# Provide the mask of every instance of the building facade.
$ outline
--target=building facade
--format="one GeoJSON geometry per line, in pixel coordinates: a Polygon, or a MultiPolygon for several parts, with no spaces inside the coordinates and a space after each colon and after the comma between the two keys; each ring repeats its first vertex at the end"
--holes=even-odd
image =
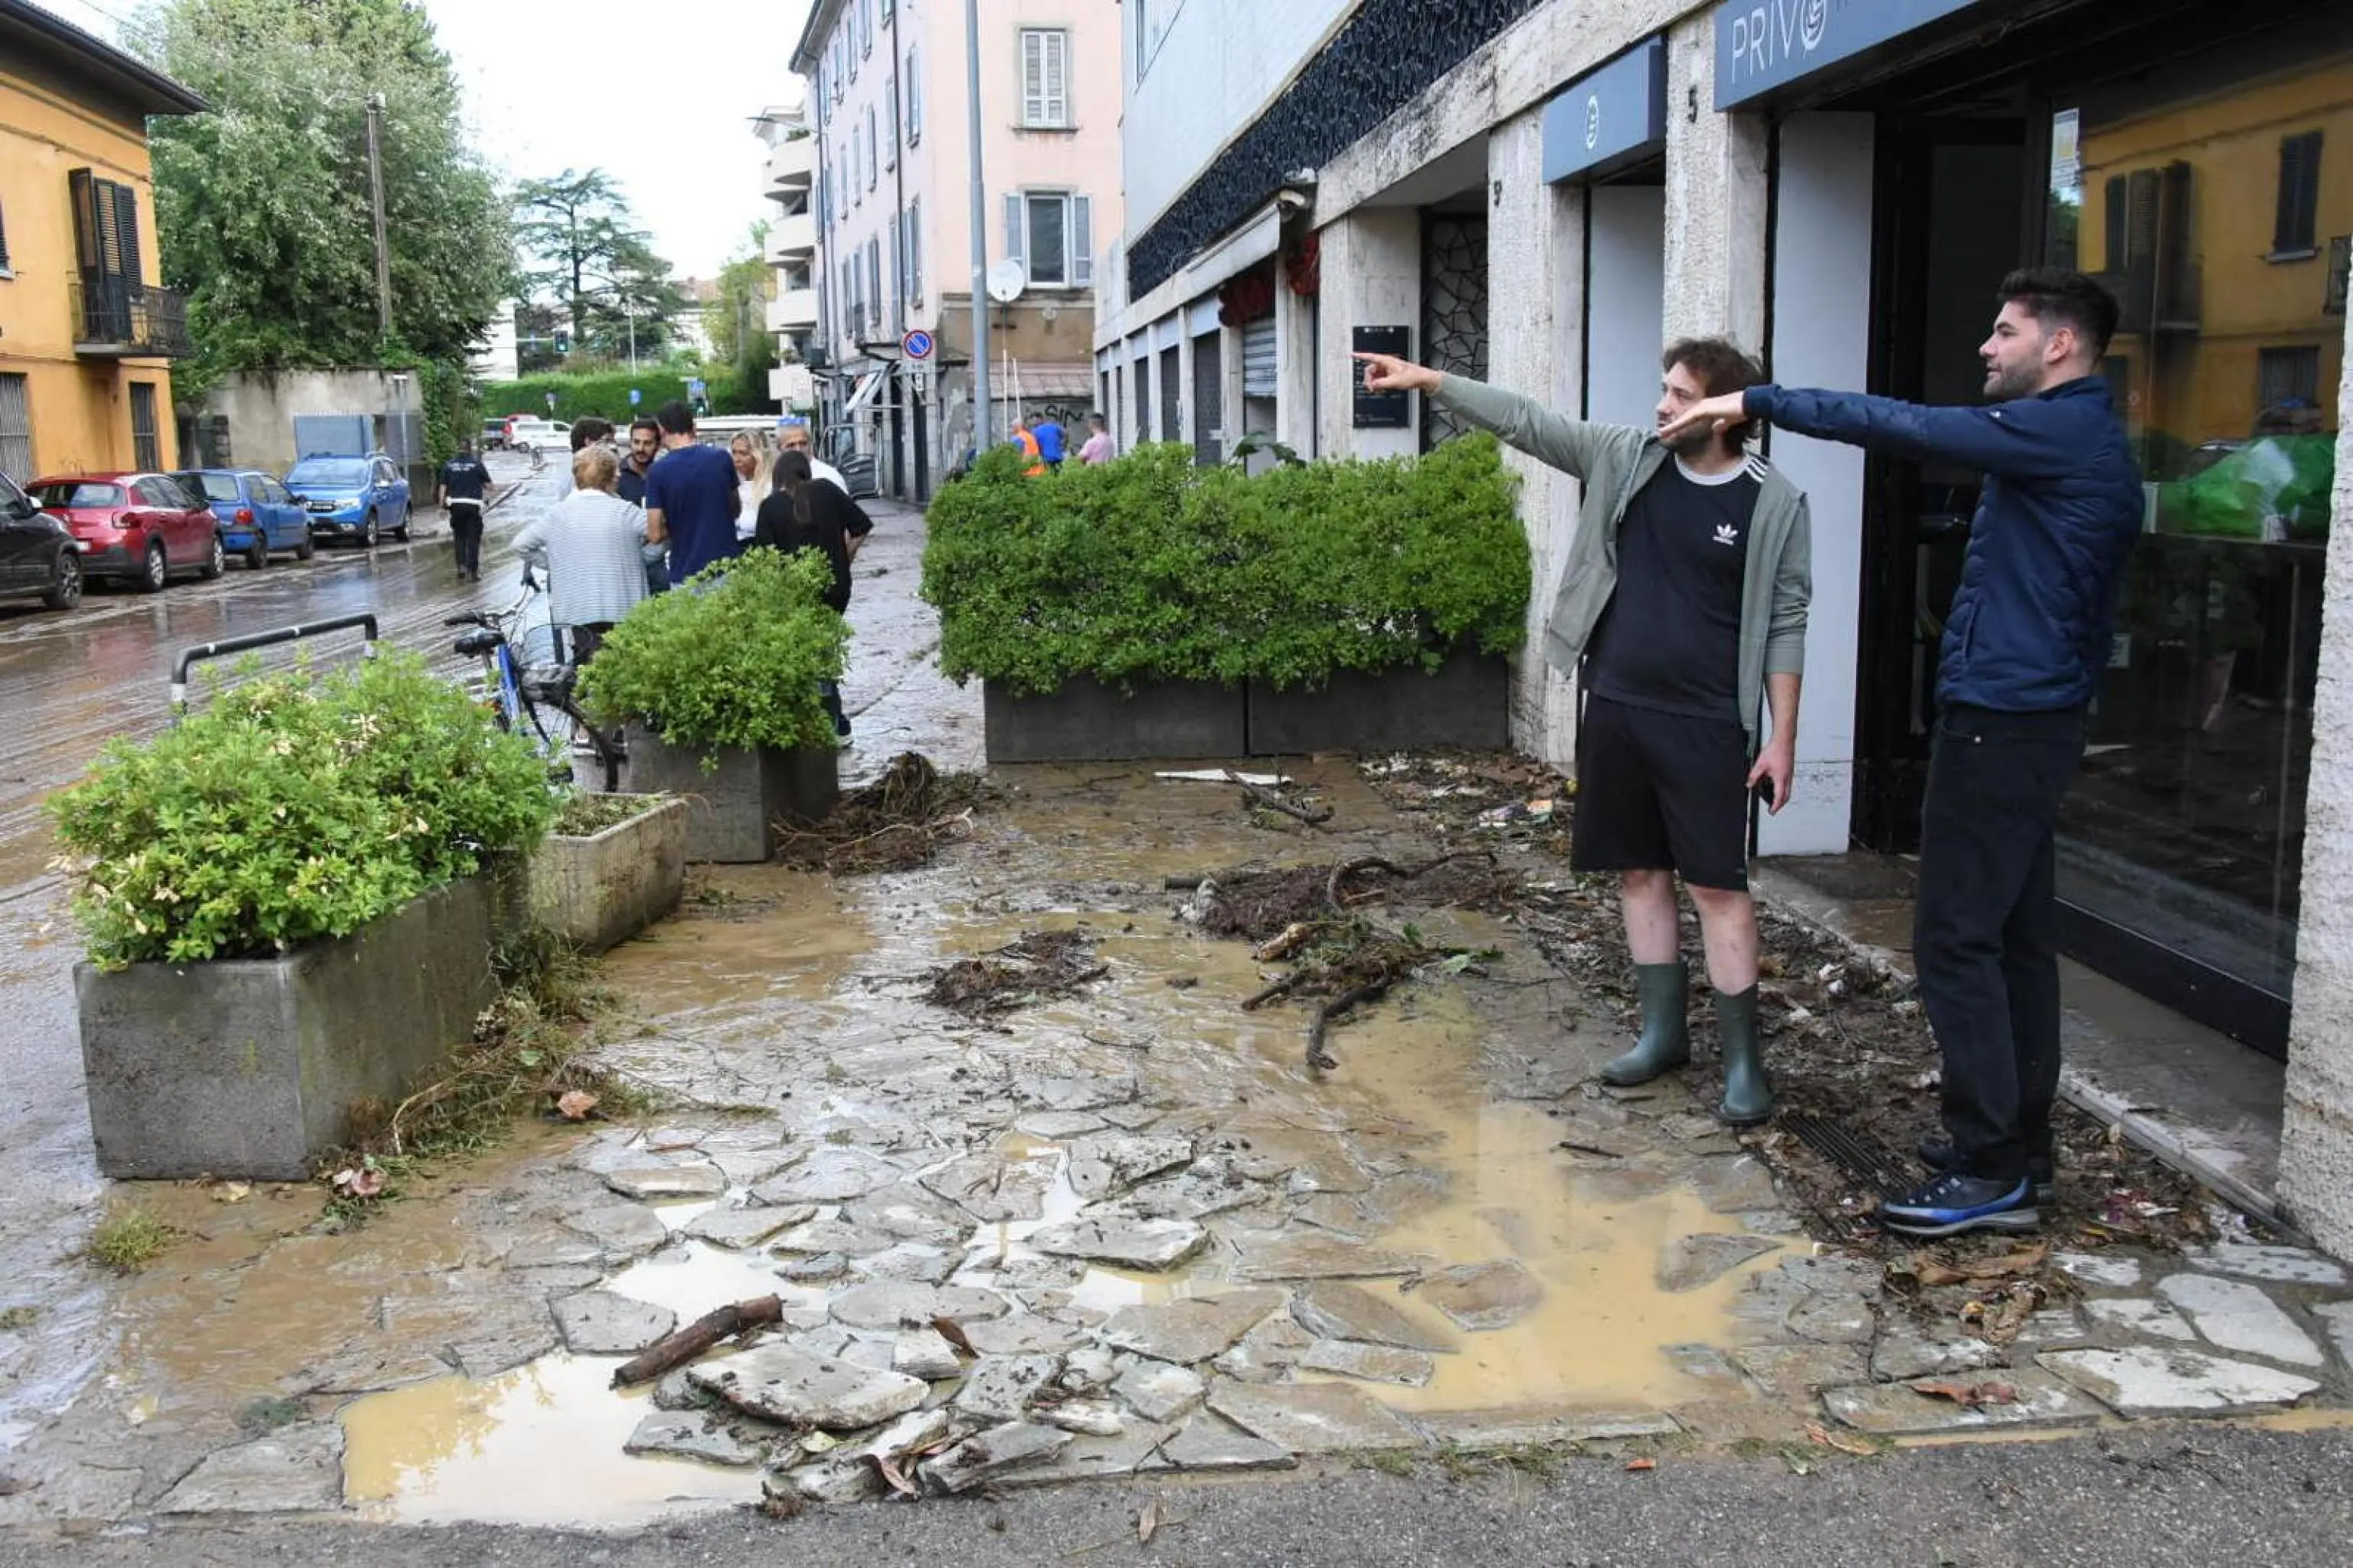
{"type": "MultiPolygon", "coordinates": [[[[970,124],[965,10],[951,0],[818,0],[792,61],[811,84],[817,144],[815,281],[818,315],[809,359],[830,451],[839,441],[872,455],[885,493],[923,499],[974,442],[970,124]],[[905,353],[914,332],[933,344],[927,357],[905,353]]],[[[1077,429],[1094,400],[1091,366],[1097,253],[1122,221],[1118,96],[1119,8],[1102,0],[981,0],[978,58],[987,261],[1008,287],[987,309],[992,429],[1001,436],[1013,411],[1055,416],[1077,429]]]]}
{"type": "MultiPolygon", "coordinates": [[[[1358,427],[1349,347],[1371,341],[1527,392],[1581,418],[1649,424],[1664,338],[1722,333],[1763,356],[1774,379],[1947,403],[1973,402],[1998,281],[2020,264],[2072,264],[2105,278],[2124,309],[2104,370],[2143,468],[2146,511],[2085,758],[2061,826],[2059,880],[2071,952],[2288,1064],[2285,1196],[2337,1251],[2353,1245],[2353,686],[2329,677],[2353,649],[2353,451],[2345,450],[2347,252],[2353,248],[2353,10],[2292,0],[2254,10],[2175,0],[1459,0],[1140,1],[1124,5],[1127,214],[1096,323],[1096,384],[1122,440],[1185,440],[1210,461],[1252,433],[1327,458],[1415,451],[1451,432],[1425,408],[1402,429],[1358,427]]],[[[1811,497],[1815,580],[1796,801],[1757,827],[1763,854],[1915,849],[1938,648],[1980,476],[1775,433],[1768,454],[1811,497]]],[[[1514,731],[1525,747],[1565,765],[1575,755],[1574,683],[1528,658],[1514,683],[1514,731]]],[[[1575,482],[1520,462],[1542,614],[1576,523],[1575,482]]]]}
{"type": "Polygon", "coordinates": [[[149,115],[198,113],[206,105],[197,96],[86,33],[21,0],[0,0],[0,468],[22,482],[42,472],[164,467],[178,459],[170,362],[189,351],[183,299],[161,285],[146,122],[149,115]]]}
{"type": "Polygon", "coordinates": [[[808,366],[818,324],[816,181],[818,152],[814,125],[805,101],[768,108],[754,119],[754,130],[770,151],[765,167],[765,194],[771,204],[765,256],[773,271],[771,293],[765,305],[765,329],[776,338],[776,366],[770,373],[769,397],[786,411],[806,415],[814,408],[814,385],[808,366]]]}

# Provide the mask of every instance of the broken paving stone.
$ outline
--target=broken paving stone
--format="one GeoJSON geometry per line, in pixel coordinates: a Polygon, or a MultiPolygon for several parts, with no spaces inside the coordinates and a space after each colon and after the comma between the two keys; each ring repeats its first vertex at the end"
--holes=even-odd
{"type": "Polygon", "coordinates": [[[2129,1289],[2140,1285],[2143,1265],[2135,1257],[2115,1253],[2088,1253],[2063,1252],[2054,1255],[2051,1261],[2061,1272],[2084,1284],[2106,1288],[2129,1289]]]}
{"type": "Polygon", "coordinates": [[[1214,1369],[1227,1376],[1243,1383],[1262,1383],[1286,1382],[1301,1358],[1314,1342],[1314,1338],[1287,1316],[1276,1315],[1255,1326],[1235,1346],[1214,1361],[1214,1369]]]}
{"type": "Polygon", "coordinates": [[[954,1347],[936,1330],[927,1328],[899,1332],[893,1342],[892,1369],[901,1372],[932,1381],[958,1377],[964,1366],[954,1347]]]}
{"type": "Polygon", "coordinates": [[[2337,1302],[2319,1305],[2314,1308],[2315,1313],[2326,1323],[2336,1343],[2340,1359],[2349,1364],[2353,1364],[2353,1302],[2337,1302]]]}
{"type": "Polygon", "coordinates": [[[567,1349],[576,1354],[635,1354],[669,1334],[677,1325],[676,1314],[670,1309],[607,1291],[586,1291],[555,1300],[551,1307],[567,1349]]]}
{"type": "Polygon", "coordinates": [[[853,1329],[889,1330],[930,1325],[935,1318],[945,1316],[960,1323],[1002,1317],[1009,1310],[1009,1303],[996,1292],[970,1287],[932,1286],[906,1283],[876,1282],[856,1287],[832,1298],[828,1308],[836,1321],[853,1329]]]}
{"type": "Polygon", "coordinates": [[[2179,1274],[2158,1282],[2158,1294],[2186,1313],[2199,1332],[2218,1347],[2290,1364],[2316,1367],[2326,1364],[2324,1352],[2258,1285],[2194,1274],[2179,1274]]]}
{"type": "Polygon", "coordinates": [[[682,1457],[728,1467],[750,1466],[761,1462],[763,1449],[740,1438],[725,1420],[709,1413],[658,1412],[645,1416],[624,1445],[624,1453],[635,1456],[653,1455],[682,1457]]]}
{"type": "Polygon", "coordinates": [[[1777,1249],[1778,1243],[1751,1235],[1704,1234],[1678,1238],[1662,1250],[1655,1274],[1660,1289],[1676,1295],[1702,1287],[1742,1264],[1777,1249]]]}
{"type": "Polygon", "coordinates": [[[1334,1233],[1356,1242],[1366,1241],[1384,1227],[1366,1207],[1361,1197],[1336,1193],[1317,1193],[1294,1206],[1290,1214],[1294,1222],[1334,1233]]]}
{"type": "Polygon", "coordinates": [[[1118,1407],[1107,1402],[1092,1400],[1069,1400],[1060,1404],[1043,1407],[1038,1412],[1038,1420],[1078,1435],[1100,1437],[1116,1437],[1125,1430],[1125,1420],[1118,1407]]]}
{"type": "Polygon", "coordinates": [[[1134,1077],[1025,1077],[1015,1080],[1013,1095],[1024,1106],[1039,1109],[1067,1112],[1098,1111],[1135,1100],[1140,1087],[1134,1077]]]}
{"type": "Polygon", "coordinates": [[[1973,1372],[2001,1365],[2004,1360],[2000,1349],[1984,1340],[1964,1336],[1946,1338],[1925,1335],[1905,1325],[1885,1332],[1872,1350],[1871,1374],[1878,1382],[1890,1383],[1942,1374],[1973,1372]]]}
{"type": "Polygon", "coordinates": [[[2118,1330],[2144,1337],[2193,1343],[2198,1337],[2187,1320],[2164,1303],[2146,1298],[2109,1298],[2086,1301],[2084,1310],[2094,1329],[2118,1330]]]}
{"type": "Polygon", "coordinates": [[[835,1203],[851,1201],[901,1181],[904,1173],[897,1165],[864,1149],[827,1147],[810,1153],[800,1164],[754,1187],[752,1195],[758,1202],[777,1206],[809,1203],[835,1203]]]}
{"type": "Polygon", "coordinates": [[[807,1219],[776,1236],[770,1248],[773,1253],[815,1255],[826,1254],[863,1256],[883,1252],[897,1244],[892,1236],[832,1218],[807,1219]]]}
{"type": "Polygon", "coordinates": [[[1168,1467],[1156,1452],[1174,1433],[1174,1427],[1152,1422],[1130,1419],[1124,1422],[1121,1432],[1115,1436],[1078,1436],[1054,1457],[1041,1465],[1029,1467],[1000,1478],[998,1487],[1024,1488],[1079,1480],[1113,1478],[1168,1467]]]}
{"type": "Polygon", "coordinates": [[[311,1512],[341,1509],[343,1502],[343,1462],[345,1434],[338,1422],[291,1428],[206,1456],[155,1505],[155,1513],[172,1514],[311,1512]]]}
{"type": "Polygon", "coordinates": [[[705,1409],[711,1405],[710,1397],[692,1384],[686,1369],[681,1368],[666,1374],[656,1383],[649,1398],[657,1410],[672,1413],[705,1409]]]}
{"type": "Polygon", "coordinates": [[[1280,1181],[1293,1193],[1324,1192],[1362,1193],[1371,1191],[1375,1179],[1337,1135],[1270,1120],[1229,1124],[1209,1141],[1209,1150],[1225,1154],[1240,1175],[1253,1181],[1280,1181]]]}
{"type": "Polygon", "coordinates": [[[1447,1352],[1457,1349],[1457,1340],[1449,1330],[1419,1323],[1390,1299],[1361,1287],[1335,1280],[1320,1280],[1303,1285],[1293,1298],[1293,1316],[1312,1333],[1323,1338],[1363,1342],[1430,1352],[1447,1352]]]}
{"type": "Polygon", "coordinates": [[[1170,1136],[1145,1137],[1126,1135],[1083,1139],[1071,1147],[1067,1175],[1072,1188],[1083,1201],[1093,1202],[1138,1184],[1148,1178],[1191,1161],[1194,1149],[1190,1139],[1170,1136]]]}
{"type": "Polygon", "coordinates": [[[1121,1359],[1105,1347],[1089,1345],[1066,1355],[1063,1372],[1058,1380],[1060,1387],[1072,1393],[1087,1393],[1108,1387],[1118,1374],[1121,1359]]]}
{"type": "Polygon", "coordinates": [[[1771,1394],[1788,1401],[1808,1399],[1822,1389],[1865,1383],[1871,1375],[1862,1349],[1848,1346],[1783,1345],[1736,1348],[1732,1356],[1747,1374],[1771,1394]]]}
{"type": "Polygon", "coordinates": [[[1428,1414],[1418,1418],[1436,1445],[1467,1451],[1556,1446],[1575,1443],[1613,1441],[1637,1437],[1680,1436],[1683,1430],[1672,1417],[1655,1412],[1561,1414],[1542,1408],[1504,1408],[1493,1410],[1428,1414]]]}
{"type": "Polygon", "coordinates": [[[1451,1266],[1425,1277],[1416,1295],[1466,1330],[1481,1331],[1505,1329],[1535,1310],[1546,1296],[1543,1284],[1514,1258],[1451,1266]]]}
{"type": "Polygon", "coordinates": [[[998,1319],[972,1321],[962,1326],[976,1351],[987,1355],[1060,1354],[1087,1345],[1092,1338],[1088,1330],[1077,1323],[1032,1313],[1014,1313],[998,1319]]]}
{"type": "Polygon", "coordinates": [[[1789,1331],[1804,1339],[1824,1344],[1869,1343],[1876,1334],[1876,1318],[1870,1305],[1862,1298],[1841,1293],[1812,1291],[1788,1311],[1783,1322],[1789,1331]]]}
{"type": "Polygon", "coordinates": [[[811,1255],[795,1255],[785,1257],[776,1266],[779,1277],[794,1283],[809,1284],[825,1283],[839,1279],[849,1272],[849,1259],[838,1252],[811,1255]]]}
{"type": "Polygon", "coordinates": [[[972,1231],[974,1222],[961,1209],[917,1184],[901,1183],[881,1189],[845,1207],[841,1215],[849,1224],[895,1240],[910,1241],[940,1246],[961,1246],[972,1231]]]}
{"type": "Polygon", "coordinates": [[[1680,1373],[1697,1382],[1739,1384],[1740,1374],[1720,1351],[1704,1344],[1687,1343],[1664,1347],[1662,1352],[1680,1373]]]}
{"type": "Polygon", "coordinates": [[[1260,1387],[1219,1383],[1211,1390],[1209,1408],[1256,1436],[1296,1453],[1324,1453],[1419,1446],[1422,1439],[1404,1420],[1353,1384],[1319,1383],[1260,1387]]]}
{"type": "Polygon", "coordinates": [[[1113,1384],[1113,1392],[1149,1421],[1171,1422],[1198,1404],[1207,1392],[1207,1381],[1189,1368],[1155,1361],[1139,1361],[1121,1373],[1113,1384]]]}
{"type": "Polygon", "coordinates": [[[1692,1180],[1707,1209],[1718,1215],[1779,1207],[1782,1199],[1773,1181],[1769,1168],[1753,1154],[1711,1156],[1696,1162],[1692,1180]]]}
{"type": "Polygon", "coordinates": [[[1883,1294],[1884,1266],[1873,1260],[1799,1253],[1781,1258],[1775,1271],[1778,1277],[1811,1291],[1851,1294],[1868,1301],[1877,1301],[1883,1294]]]}
{"type": "Polygon", "coordinates": [[[1432,1357],[1420,1351],[1354,1341],[1324,1340],[1312,1345],[1298,1358],[1297,1366],[1301,1371],[1335,1374],[1363,1381],[1419,1387],[1428,1385],[1436,1372],[1432,1357]]]}
{"type": "Polygon", "coordinates": [[[851,1271],[867,1279],[942,1285],[963,1266],[962,1253],[913,1243],[901,1243],[871,1256],[852,1261],[851,1271]]]}
{"type": "Polygon", "coordinates": [[[1104,1343],[1158,1361],[1186,1365],[1209,1361],[1231,1348],[1255,1326],[1284,1305],[1283,1293],[1271,1289],[1250,1289],[1124,1308],[1106,1324],[1098,1336],[1104,1343]]]}
{"type": "Polygon", "coordinates": [[[1010,1422],[1023,1419],[1031,1402],[1052,1388],[1061,1368],[1059,1356],[984,1356],[970,1367],[953,1402],[955,1409],[987,1422],[1010,1422]]]}
{"type": "Polygon", "coordinates": [[[2045,1308],[2031,1315],[2011,1342],[2013,1351],[2065,1345],[2079,1342],[2086,1337],[2077,1310],[2073,1307],[2045,1308]]]}
{"type": "Polygon", "coordinates": [[[653,1252],[670,1242],[670,1233],[659,1215],[649,1208],[631,1202],[599,1205],[564,1217],[564,1225],[594,1240],[607,1251],[635,1256],[653,1252]]]}
{"type": "Polygon", "coordinates": [[[1198,1220],[1265,1202],[1273,1195],[1266,1184],[1243,1177],[1228,1158],[1219,1156],[1198,1161],[1180,1173],[1138,1185],[1126,1195],[1124,1206],[1148,1217],[1198,1220]]]}
{"type": "Polygon", "coordinates": [[[1024,1467],[1050,1461],[1074,1440],[1071,1434],[1050,1426],[1016,1421],[981,1432],[923,1464],[922,1472],[926,1483],[935,1490],[958,1494],[1024,1467]]]}
{"type": "Polygon", "coordinates": [[[1164,1109],[1134,1102],[1125,1104],[1102,1107],[1097,1112],[1105,1122],[1128,1131],[1138,1131],[1160,1122],[1167,1113],[1164,1109]]]}
{"type": "Polygon", "coordinates": [[[607,1186],[623,1196],[645,1202],[709,1199],[723,1196],[729,1188],[728,1176],[715,1165],[705,1161],[683,1164],[628,1166],[606,1172],[604,1179],[607,1186]]]}
{"type": "Polygon", "coordinates": [[[1082,1281],[1089,1270],[1084,1260],[1072,1257],[1049,1256],[1018,1250],[993,1272],[996,1283],[1008,1289],[1069,1289],[1082,1281]]]}
{"type": "Polygon", "coordinates": [[[1015,1121],[1014,1129],[1023,1135],[1052,1142],[1060,1142],[1103,1129],[1110,1124],[1101,1115],[1081,1111],[1039,1111],[1023,1115],[1015,1121]]]}
{"type": "Polygon", "coordinates": [[[923,1405],[930,1386],[922,1379],[837,1358],[813,1355],[792,1345],[772,1343],[693,1367],[690,1373],[692,1383],[748,1414],[791,1427],[848,1432],[872,1426],[923,1405]]]}
{"type": "Polygon", "coordinates": [[[1895,1436],[1972,1431],[1996,1427],[2082,1425],[2098,1421],[2100,1410],[2046,1372],[2028,1371],[1989,1374],[1984,1381],[2008,1388],[2016,1397],[2010,1403],[1970,1405],[1920,1393],[1902,1383],[1831,1389],[1822,1395],[1825,1409],[1846,1425],[1876,1436],[1895,1436]]]}
{"type": "Polygon", "coordinates": [[[1208,1242],[1208,1234],[1199,1224],[1186,1221],[1107,1214],[1042,1228],[1028,1238],[1027,1245],[1044,1254],[1072,1256],[1135,1269],[1161,1271],[1175,1267],[1200,1250],[1208,1242]]]}
{"type": "Polygon", "coordinates": [[[536,1322],[478,1335],[451,1343],[449,1350],[461,1374],[480,1382],[531,1362],[554,1350],[561,1341],[553,1319],[543,1315],[536,1322]]]}
{"type": "Polygon", "coordinates": [[[2266,1366],[2211,1356],[2196,1351],[2138,1345],[2121,1351],[2083,1350],[2045,1352],[2038,1358],[2041,1364],[2126,1417],[2204,1414],[2289,1404],[2318,1390],[2316,1381],[2266,1366]]]}
{"type": "Polygon", "coordinates": [[[1782,1209],[1745,1211],[1726,1215],[1728,1219],[1737,1222],[1745,1232],[1754,1234],[1780,1237],[1801,1236],[1804,1233],[1803,1222],[1788,1211],[1782,1209]]]}
{"type": "Polygon", "coordinates": [[[2327,1287],[2344,1287],[2348,1281],[2345,1266],[2316,1252],[2291,1246],[2223,1243],[2213,1246],[2189,1249],[2183,1255],[2193,1267],[2245,1279],[2327,1287]]]}
{"type": "Polygon", "coordinates": [[[530,1240],[514,1246],[502,1260],[509,1270],[530,1270],[587,1267],[601,1268],[607,1260],[607,1250],[600,1243],[582,1237],[558,1235],[530,1240]]]}
{"type": "Polygon", "coordinates": [[[791,1226],[807,1221],[815,1213],[814,1207],[760,1207],[715,1209],[697,1218],[684,1229],[687,1235],[727,1249],[745,1249],[757,1246],[791,1226]]]}
{"type": "Polygon", "coordinates": [[[1053,1166],[1047,1160],[1009,1161],[991,1156],[975,1155],[955,1160],[918,1178],[922,1186],[957,1206],[974,1221],[984,1224],[1038,1220],[1043,1215],[1046,1196],[1053,1182],[1053,1166]]]}
{"type": "Polygon", "coordinates": [[[1394,1277],[1416,1273],[1429,1262],[1425,1257],[1369,1246],[1326,1234],[1284,1234],[1237,1236],[1240,1255],[1230,1273],[1233,1279],[1248,1282],[1394,1277]]]}
{"type": "Polygon", "coordinates": [[[798,1161],[805,1154],[805,1150],[766,1149],[763,1150],[719,1150],[710,1153],[711,1162],[720,1170],[733,1185],[750,1187],[765,1182],[798,1161]]]}
{"type": "Polygon", "coordinates": [[[1289,1450],[1240,1430],[1221,1418],[1205,1413],[1194,1415],[1176,1435],[1166,1440],[1158,1450],[1160,1457],[1180,1469],[1203,1471],[1293,1468],[1298,1461],[1289,1450]]]}

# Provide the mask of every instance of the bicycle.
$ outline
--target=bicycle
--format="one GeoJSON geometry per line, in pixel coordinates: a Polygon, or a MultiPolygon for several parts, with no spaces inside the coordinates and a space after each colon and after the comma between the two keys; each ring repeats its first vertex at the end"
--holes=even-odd
{"type": "Polygon", "coordinates": [[[483,660],[482,700],[490,705],[500,728],[524,736],[545,762],[552,783],[584,783],[609,794],[618,789],[621,749],[580,710],[572,695],[578,668],[560,656],[544,661],[528,661],[518,649],[518,636],[547,635],[554,656],[553,625],[525,630],[526,615],[538,593],[535,581],[527,576],[522,596],[504,612],[476,611],[446,619],[445,625],[476,627],[453,645],[459,654],[483,660]],[[577,777],[582,758],[591,762],[590,778],[584,781],[577,777]]]}

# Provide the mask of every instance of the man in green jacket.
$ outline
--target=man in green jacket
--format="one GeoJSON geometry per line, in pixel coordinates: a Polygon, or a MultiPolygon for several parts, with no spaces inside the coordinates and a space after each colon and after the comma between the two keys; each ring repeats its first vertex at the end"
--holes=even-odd
{"type": "MultiPolygon", "coordinates": [[[[1674,878],[1680,873],[1699,912],[1725,1068],[1719,1118],[1735,1126],[1764,1121],[1774,1106],[1757,1037],[1757,928],[1747,881],[1750,790],[1764,794],[1775,813],[1789,800],[1810,582],[1809,515],[1803,494],[1743,445],[1745,429],[1706,430],[1669,444],[1651,429],[1574,421],[1520,396],[1386,355],[1364,355],[1367,391],[1420,391],[1443,410],[1584,482],[1582,511],[1546,632],[1547,658],[1581,683],[1575,867],[1620,874],[1623,920],[1639,984],[1642,1022],[1636,1044],[1602,1068],[1605,1082],[1640,1084],[1689,1062],[1688,975],[1681,953],[1674,878]]],[[[1662,427],[1697,402],[1762,382],[1757,364],[1724,339],[1691,339],[1668,346],[1657,423],[1662,427]]]]}

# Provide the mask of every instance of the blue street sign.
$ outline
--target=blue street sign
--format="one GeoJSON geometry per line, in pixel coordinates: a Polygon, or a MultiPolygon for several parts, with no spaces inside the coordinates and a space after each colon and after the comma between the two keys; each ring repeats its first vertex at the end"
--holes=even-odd
{"type": "Polygon", "coordinates": [[[628,399],[631,406],[636,407],[641,403],[641,391],[636,387],[631,387],[628,392],[628,399]]]}
{"type": "Polygon", "coordinates": [[[557,404],[557,394],[549,391],[545,396],[546,403],[551,414],[554,411],[557,404]]]}
{"type": "Polygon", "coordinates": [[[704,395],[707,389],[705,381],[699,377],[689,379],[688,389],[691,397],[699,398],[704,395]]]}
{"type": "Polygon", "coordinates": [[[934,341],[931,334],[919,329],[908,332],[902,339],[902,351],[907,358],[913,360],[923,360],[931,356],[934,349],[934,341]]]}

